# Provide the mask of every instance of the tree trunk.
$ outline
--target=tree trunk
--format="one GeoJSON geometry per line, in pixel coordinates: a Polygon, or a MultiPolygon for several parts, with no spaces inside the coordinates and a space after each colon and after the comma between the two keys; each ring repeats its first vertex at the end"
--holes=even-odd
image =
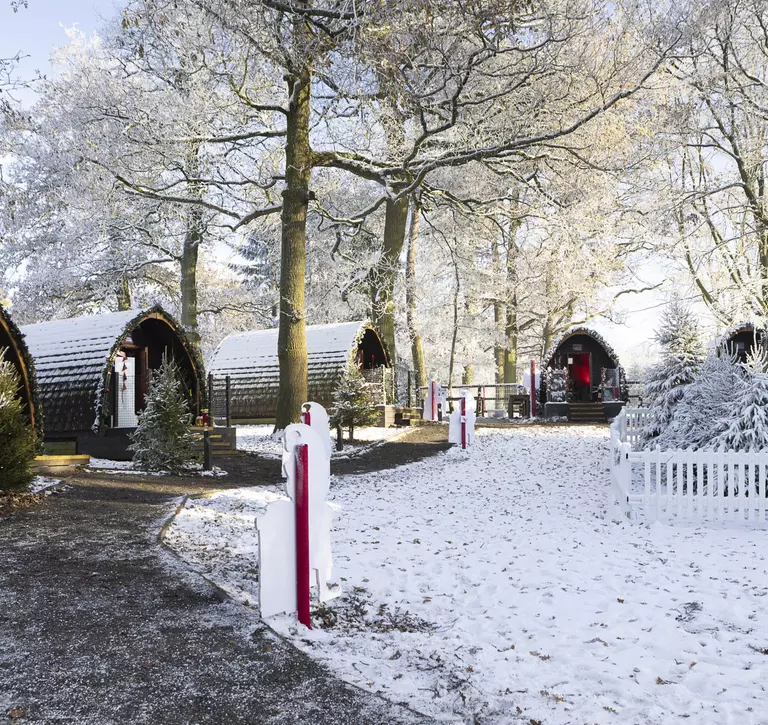
{"type": "Polygon", "coordinates": [[[116,289],[117,305],[118,311],[126,311],[132,308],[129,281],[125,278],[121,278],[118,282],[117,291],[116,289]]]}
{"type": "MultiPolygon", "coordinates": [[[[453,329],[450,350],[448,381],[448,393],[449,397],[453,397],[453,376],[455,364],[455,356],[458,334],[459,309],[460,279],[458,261],[454,256],[453,260],[455,277],[455,283],[453,305],[453,329]]],[[[453,404],[449,403],[449,410],[453,404]]]]}
{"type": "Polygon", "coordinates": [[[517,382],[518,345],[519,330],[518,328],[517,289],[517,234],[520,222],[514,221],[510,230],[507,251],[507,285],[508,301],[506,307],[505,325],[504,374],[504,384],[513,384],[517,382]]]}
{"type": "Polygon", "coordinates": [[[193,206],[188,212],[187,231],[184,240],[180,268],[181,312],[181,323],[194,347],[199,349],[200,341],[198,322],[198,294],[196,278],[199,251],[203,236],[203,228],[202,209],[193,206]]]}
{"type": "Polygon", "coordinates": [[[312,161],[309,134],[311,91],[311,77],[309,67],[305,65],[296,75],[289,79],[289,95],[292,99],[287,114],[285,177],[286,188],[283,192],[280,287],[280,309],[278,341],[278,351],[280,378],[275,429],[279,430],[299,420],[301,406],[308,398],[308,368],[305,319],[306,224],[312,161]]]}
{"type": "Polygon", "coordinates": [[[382,256],[371,277],[371,290],[373,321],[388,348],[393,368],[396,363],[394,305],[395,286],[399,260],[405,241],[409,202],[406,196],[395,201],[387,199],[382,256]]]}
{"type": "Polygon", "coordinates": [[[422,339],[416,319],[416,296],[415,291],[416,253],[418,239],[420,211],[416,199],[412,198],[410,208],[411,217],[409,233],[409,241],[407,253],[406,274],[406,317],[409,336],[411,343],[412,362],[416,377],[417,386],[422,387],[427,385],[425,362],[422,339]]]}
{"type": "MultiPolygon", "coordinates": [[[[496,385],[505,383],[505,346],[498,341],[505,335],[505,322],[507,318],[507,304],[499,297],[495,295],[493,304],[494,314],[494,327],[497,341],[494,345],[494,358],[495,380],[496,385]]],[[[498,238],[493,240],[492,247],[492,265],[497,280],[497,284],[501,287],[501,264],[498,238]]]]}
{"type": "MultiPolygon", "coordinates": [[[[198,305],[197,272],[199,253],[204,233],[202,208],[192,204],[186,211],[186,231],[183,243],[180,268],[181,323],[194,347],[199,350],[200,342],[198,323],[198,305]]],[[[190,178],[196,179],[201,176],[199,152],[201,147],[196,143],[191,143],[187,152],[186,173],[190,178]]],[[[189,186],[189,195],[193,198],[202,201],[205,191],[198,182],[191,182],[189,186]]]]}

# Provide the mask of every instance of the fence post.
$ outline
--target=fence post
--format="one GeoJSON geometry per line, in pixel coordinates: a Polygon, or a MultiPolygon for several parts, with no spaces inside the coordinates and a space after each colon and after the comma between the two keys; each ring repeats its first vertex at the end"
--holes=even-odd
{"type": "Polygon", "coordinates": [[[208,406],[208,410],[209,426],[214,427],[213,399],[214,389],[214,377],[212,373],[209,373],[208,378],[208,401],[207,399],[208,406]]]}
{"type": "Polygon", "coordinates": [[[231,428],[231,379],[230,375],[225,376],[226,394],[226,424],[227,428],[231,428]]]}
{"type": "Polygon", "coordinates": [[[203,467],[205,471],[212,471],[212,453],[210,435],[210,429],[206,428],[203,432],[203,467]]]}
{"type": "Polygon", "coordinates": [[[530,365],[530,417],[535,418],[537,413],[536,406],[536,392],[535,373],[536,365],[535,360],[531,360],[530,365]]]}
{"type": "Polygon", "coordinates": [[[299,622],[311,630],[310,607],[310,564],[309,541],[309,467],[308,444],[295,445],[296,480],[295,485],[295,521],[296,543],[297,609],[299,622]]]}
{"type": "Polygon", "coordinates": [[[461,429],[462,449],[466,450],[467,446],[467,423],[466,425],[467,406],[466,397],[462,397],[461,402],[461,408],[460,412],[461,416],[461,429]]]}

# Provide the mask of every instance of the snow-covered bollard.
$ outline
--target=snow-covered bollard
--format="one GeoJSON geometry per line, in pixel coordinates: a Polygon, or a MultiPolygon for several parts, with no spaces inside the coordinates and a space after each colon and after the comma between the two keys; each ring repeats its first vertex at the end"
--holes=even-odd
{"type": "Polygon", "coordinates": [[[460,399],[459,404],[455,410],[450,414],[449,431],[449,443],[460,444],[465,450],[471,446],[474,440],[474,427],[476,419],[475,406],[475,400],[469,390],[464,389],[460,391],[460,399]]]}
{"type": "Polygon", "coordinates": [[[323,443],[328,459],[330,459],[332,447],[330,434],[329,417],[324,407],[318,403],[310,402],[302,404],[301,422],[311,427],[319,436],[323,443]]]}
{"type": "Polygon", "coordinates": [[[447,402],[447,393],[435,380],[431,380],[428,386],[423,406],[422,419],[429,421],[437,421],[441,419],[440,410],[445,410],[447,402]]]}
{"type": "Polygon", "coordinates": [[[260,606],[262,618],[285,612],[298,612],[300,622],[310,627],[309,612],[310,589],[313,583],[317,586],[319,601],[325,602],[341,594],[341,587],[329,585],[332,576],[331,525],[334,512],[338,507],[325,501],[330,483],[330,457],[321,436],[307,424],[294,424],[285,429],[283,465],[287,498],[268,504],[265,515],[255,520],[259,535],[260,606]]]}

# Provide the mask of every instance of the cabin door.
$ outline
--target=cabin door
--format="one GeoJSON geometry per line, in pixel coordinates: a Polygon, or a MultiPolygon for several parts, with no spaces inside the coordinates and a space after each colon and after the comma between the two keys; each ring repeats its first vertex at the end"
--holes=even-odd
{"type": "Polygon", "coordinates": [[[569,385],[572,400],[576,402],[590,402],[592,398],[591,393],[591,355],[588,353],[568,353],[568,363],[569,385]]]}
{"type": "Polygon", "coordinates": [[[115,359],[115,371],[116,393],[115,428],[134,428],[138,426],[138,418],[136,414],[136,357],[130,357],[121,351],[115,359]]]}

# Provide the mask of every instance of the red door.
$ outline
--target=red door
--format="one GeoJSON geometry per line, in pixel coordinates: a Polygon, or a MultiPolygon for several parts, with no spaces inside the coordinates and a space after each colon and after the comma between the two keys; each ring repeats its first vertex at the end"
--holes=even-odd
{"type": "Polygon", "coordinates": [[[587,402],[591,401],[591,357],[589,353],[572,353],[568,355],[568,366],[570,382],[570,386],[573,400],[579,402],[587,402]]]}

